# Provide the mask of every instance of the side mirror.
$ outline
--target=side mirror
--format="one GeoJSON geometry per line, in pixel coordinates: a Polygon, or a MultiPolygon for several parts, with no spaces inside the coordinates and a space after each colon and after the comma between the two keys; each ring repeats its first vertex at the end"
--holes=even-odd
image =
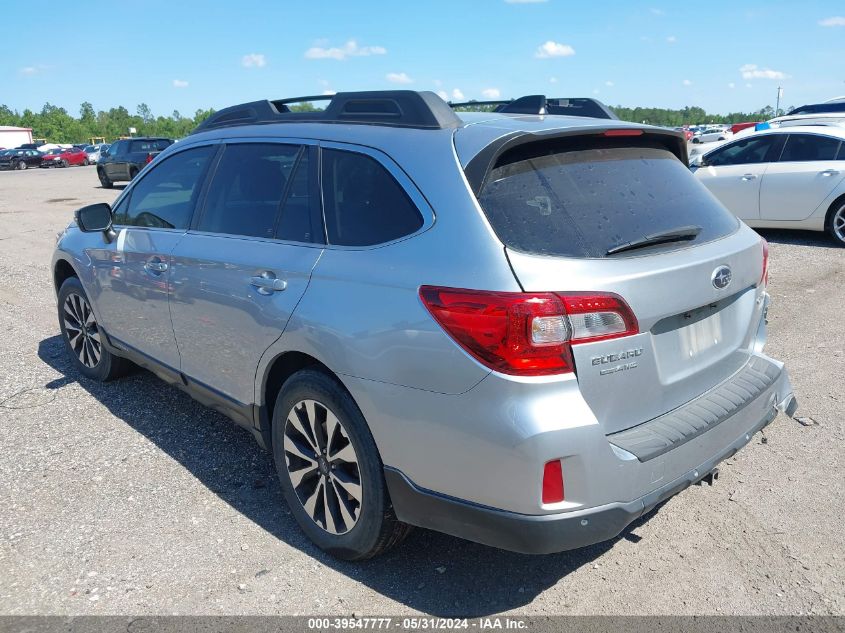
{"type": "Polygon", "coordinates": [[[75,213],[75,220],[80,230],[84,232],[103,232],[109,243],[113,238],[115,234],[112,228],[112,211],[110,205],[106,203],[97,203],[80,208],[75,213]]]}

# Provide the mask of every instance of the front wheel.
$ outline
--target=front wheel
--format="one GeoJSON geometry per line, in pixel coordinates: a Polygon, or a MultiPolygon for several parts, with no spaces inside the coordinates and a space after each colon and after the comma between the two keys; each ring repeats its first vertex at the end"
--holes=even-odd
{"type": "Polygon", "coordinates": [[[100,181],[103,188],[111,189],[114,184],[109,178],[106,174],[104,169],[98,169],[98,177],[100,181]]]}
{"type": "Polygon", "coordinates": [[[70,277],[62,284],[58,296],[58,315],[61,333],[69,358],[78,371],[86,377],[103,382],[110,381],[127,373],[132,366],[128,360],[113,355],[104,345],[104,335],[100,328],[82,285],[76,277],[70,277]]]}
{"type": "Polygon", "coordinates": [[[701,143],[701,140],[698,138],[693,138],[692,142],[693,144],[697,144],[701,143]]]}
{"type": "Polygon", "coordinates": [[[832,209],[828,222],[828,232],[834,240],[839,246],[845,246],[845,200],[839,200],[832,209]]]}
{"type": "Polygon", "coordinates": [[[88,166],[90,164],[88,159],[87,158],[83,160],[82,165],[83,166],[88,166]]]}
{"type": "Polygon", "coordinates": [[[64,168],[70,167],[68,161],[63,159],[61,162],[61,167],[64,168]]]}
{"type": "Polygon", "coordinates": [[[26,162],[22,160],[18,162],[17,167],[18,170],[26,170],[28,166],[26,162]]]}
{"type": "Polygon", "coordinates": [[[356,560],[371,558],[394,546],[406,536],[410,528],[395,517],[384,480],[382,463],[365,419],[349,394],[331,377],[320,371],[304,370],[295,374],[285,382],[275,403],[272,427],[272,443],[275,463],[285,497],[295,518],[306,535],[320,548],[341,559],[356,560]]]}

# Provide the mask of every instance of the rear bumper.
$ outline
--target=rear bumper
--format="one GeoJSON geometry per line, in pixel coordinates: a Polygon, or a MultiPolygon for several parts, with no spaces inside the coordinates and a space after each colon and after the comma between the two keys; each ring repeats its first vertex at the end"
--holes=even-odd
{"type": "MultiPolygon", "coordinates": [[[[543,554],[579,548],[614,538],[632,522],[662,502],[705,477],[722,461],[730,457],[751,440],[752,436],[771,422],[781,410],[791,417],[798,406],[785,371],[780,371],[777,379],[749,403],[714,427],[656,458],[642,460],[622,450],[626,470],[616,470],[618,481],[625,481],[624,471],[632,474],[645,469],[651,473],[655,461],[666,462],[658,468],[669,471],[669,463],[673,463],[675,476],[663,479],[657,484],[645,485],[633,500],[613,502],[561,512],[542,514],[526,514],[503,510],[441,494],[419,487],[398,469],[385,467],[385,477],[397,517],[408,523],[499,548],[529,554],[543,554]]],[[[563,474],[566,479],[566,461],[563,474]]]]}

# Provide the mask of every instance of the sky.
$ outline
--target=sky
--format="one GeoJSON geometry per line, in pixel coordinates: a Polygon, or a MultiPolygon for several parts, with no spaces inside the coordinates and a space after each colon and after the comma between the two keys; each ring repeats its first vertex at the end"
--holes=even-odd
{"type": "Polygon", "coordinates": [[[756,110],[775,103],[779,85],[784,91],[781,107],[821,101],[845,94],[845,2],[841,0],[768,1],[718,0],[680,5],[678,0],[581,2],[569,0],[393,0],[267,0],[144,0],[140,2],[64,1],[4,3],[0,25],[3,41],[0,63],[0,103],[17,110],[39,110],[48,101],[78,116],[80,102],[90,101],[97,110],[123,105],[134,114],[139,103],[147,103],[155,115],[169,115],[175,110],[191,117],[198,108],[219,108],[245,101],[312,95],[349,90],[401,89],[431,90],[453,100],[509,98],[539,93],[554,97],[592,96],[610,105],[678,108],[694,104],[714,113],[756,110]]]}

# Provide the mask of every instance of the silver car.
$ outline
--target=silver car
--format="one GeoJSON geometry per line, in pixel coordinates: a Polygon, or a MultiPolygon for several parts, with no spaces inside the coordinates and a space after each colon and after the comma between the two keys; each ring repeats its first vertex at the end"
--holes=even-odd
{"type": "Polygon", "coordinates": [[[610,539],[657,504],[702,479],[712,481],[718,464],[741,448],[781,410],[792,416],[797,405],[784,364],[765,356],[767,243],[725,209],[687,170],[684,138],[670,130],[611,120],[546,115],[545,106],[458,115],[432,92],[338,93],[322,111],[290,112],[288,100],[255,102],[218,111],[185,140],[164,150],[110,205],[85,206],[59,239],[52,263],[61,331],[78,373],[99,380],[113,379],[137,363],[237,422],[272,452],[285,496],[301,528],[321,548],[351,561],[376,555],[400,541],[413,524],[497,547],[527,553],[552,553],[610,539]]]}

